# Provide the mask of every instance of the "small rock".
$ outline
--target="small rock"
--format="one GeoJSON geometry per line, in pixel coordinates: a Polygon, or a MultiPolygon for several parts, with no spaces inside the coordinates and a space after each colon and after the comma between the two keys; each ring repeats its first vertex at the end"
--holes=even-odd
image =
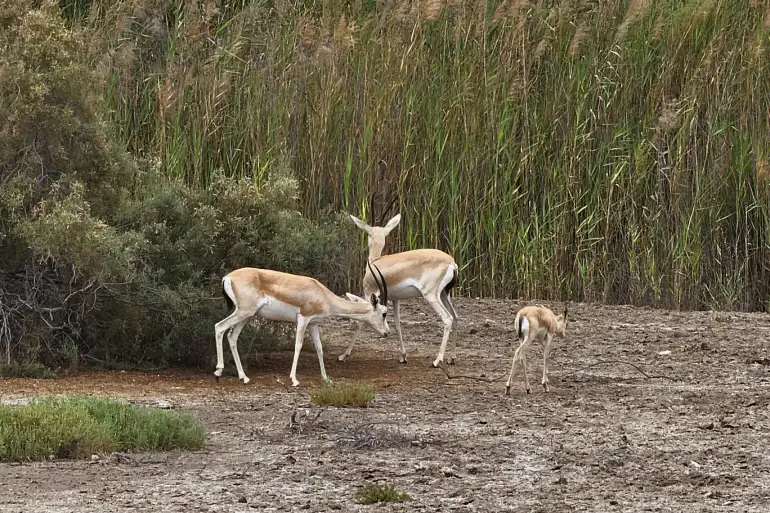
{"type": "Polygon", "coordinates": [[[561,485],[565,485],[567,484],[567,480],[564,476],[560,476],[558,480],[556,480],[554,484],[561,485]]]}
{"type": "Polygon", "coordinates": [[[286,458],[286,461],[292,464],[295,464],[297,460],[296,459],[294,456],[290,455],[289,454],[286,458]]]}
{"type": "Polygon", "coordinates": [[[154,406],[161,409],[171,409],[172,405],[169,401],[161,399],[157,399],[159,400],[154,401],[153,406],[154,406]]]}
{"type": "Polygon", "coordinates": [[[472,335],[473,335],[479,332],[478,331],[476,328],[471,328],[468,333],[472,335]]]}
{"type": "Polygon", "coordinates": [[[701,468],[701,465],[693,460],[692,459],[689,463],[691,466],[697,469],[701,468]]]}
{"type": "Polygon", "coordinates": [[[244,504],[248,502],[246,497],[243,496],[238,499],[239,504],[240,503],[244,503],[244,504]]]}
{"type": "Polygon", "coordinates": [[[96,463],[96,462],[100,461],[100,457],[96,454],[93,454],[91,457],[91,461],[92,463],[96,463]]]}
{"type": "Polygon", "coordinates": [[[671,353],[671,351],[669,350],[659,351],[658,355],[663,356],[670,355],[671,353]]]}

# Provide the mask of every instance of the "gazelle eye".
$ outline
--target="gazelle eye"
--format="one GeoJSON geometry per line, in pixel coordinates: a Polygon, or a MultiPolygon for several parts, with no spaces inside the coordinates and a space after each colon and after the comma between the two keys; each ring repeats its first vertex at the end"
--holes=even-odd
{"type": "Polygon", "coordinates": [[[383,319],[385,319],[387,314],[385,313],[383,313],[382,316],[383,319]]]}

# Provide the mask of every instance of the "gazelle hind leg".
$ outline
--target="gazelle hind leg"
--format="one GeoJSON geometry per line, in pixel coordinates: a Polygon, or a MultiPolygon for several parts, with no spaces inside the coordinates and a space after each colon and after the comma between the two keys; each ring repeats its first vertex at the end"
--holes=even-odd
{"type": "Polygon", "coordinates": [[[325,382],[327,379],[327,375],[325,369],[323,358],[323,351],[320,336],[319,326],[315,324],[310,327],[311,337],[315,347],[317,354],[322,378],[325,382]]]}
{"type": "Polygon", "coordinates": [[[450,314],[452,317],[452,324],[450,336],[451,344],[450,355],[447,361],[449,364],[453,365],[457,359],[456,348],[457,345],[456,340],[456,330],[457,322],[459,318],[448,294],[444,291],[440,294],[440,298],[445,308],[450,314]]]}
{"type": "Polygon", "coordinates": [[[392,301],[393,305],[394,313],[394,320],[400,343],[400,352],[399,363],[407,363],[407,360],[405,346],[403,340],[400,319],[400,305],[398,301],[392,301]]]}
{"type": "Polygon", "coordinates": [[[518,361],[524,372],[526,387],[529,394],[529,387],[526,375],[526,366],[525,361],[523,358],[529,345],[529,335],[527,331],[524,331],[524,338],[515,352],[512,361],[511,369],[506,386],[506,395],[510,395],[510,389],[511,383],[516,374],[516,365],[518,361]]]}
{"type": "Polygon", "coordinates": [[[242,311],[236,308],[236,310],[224,319],[215,324],[215,338],[217,358],[217,362],[214,374],[217,380],[221,377],[224,367],[223,339],[225,334],[232,328],[243,322],[253,315],[253,314],[242,311]]]}
{"type": "Polygon", "coordinates": [[[448,340],[452,331],[453,319],[450,313],[446,309],[438,297],[434,296],[428,300],[430,305],[439,315],[444,325],[443,335],[441,345],[437,357],[432,364],[433,367],[438,367],[443,360],[448,340]]]}
{"type": "Polygon", "coordinates": [[[246,375],[243,369],[237,348],[237,340],[240,333],[247,323],[248,322],[248,318],[241,321],[233,327],[228,334],[228,339],[231,351],[238,373],[239,379],[243,381],[244,384],[248,384],[250,380],[246,375]]]}
{"type": "Polygon", "coordinates": [[[549,355],[550,351],[550,347],[553,339],[553,335],[547,333],[545,340],[543,354],[543,374],[541,382],[545,392],[549,392],[549,382],[548,377],[547,362],[549,355]]]}

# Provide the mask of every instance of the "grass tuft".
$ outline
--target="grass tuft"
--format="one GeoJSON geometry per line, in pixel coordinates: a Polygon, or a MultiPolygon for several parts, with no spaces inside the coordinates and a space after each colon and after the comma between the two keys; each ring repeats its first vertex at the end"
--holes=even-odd
{"type": "Polygon", "coordinates": [[[356,499],[358,503],[368,505],[380,503],[403,502],[412,499],[409,495],[403,492],[399,492],[389,485],[376,485],[368,485],[360,489],[356,493],[356,499]]]}
{"type": "Polygon", "coordinates": [[[202,447],[205,436],[203,426],[187,414],[141,407],[106,398],[74,397],[46,397],[35,400],[27,406],[0,406],[0,461],[18,461],[41,460],[51,457],[73,459],[84,458],[96,453],[158,451],[178,449],[194,450],[202,447]]]}
{"type": "Polygon", "coordinates": [[[356,382],[344,382],[334,383],[327,381],[322,387],[311,392],[310,397],[313,403],[319,405],[349,406],[366,407],[374,398],[374,391],[370,385],[356,382]]]}

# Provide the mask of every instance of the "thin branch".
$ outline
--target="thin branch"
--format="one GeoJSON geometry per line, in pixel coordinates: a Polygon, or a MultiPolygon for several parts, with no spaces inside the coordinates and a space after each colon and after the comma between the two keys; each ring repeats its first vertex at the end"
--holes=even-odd
{"type": "Polygon", "coordinates": [[[442,362],[439,366],[445,374],[448,379],[468,379],[485,382],[494,382],[499,380],[506,375],[504,371],[499,377],[493,378],[488,378],[476,376],[462,375],[450,375],[446,367],[442,362]]]}
{"type": "Polygon", "coordinates": [[[678,379],[670,376],[649,374],[644,371],[636,364],[622,360],[606,360],[602,361],[599,361],[595,363],[586,365],[579,369],[562,375],[559,377],[561,378],[575,374],[586,369],[601,365],[610,364],[622,364],[630,366],[636,369],[642,375],[649,379],[653,379],[657,378],[666,379],[672,381],[679,381],[678,379]]]}

